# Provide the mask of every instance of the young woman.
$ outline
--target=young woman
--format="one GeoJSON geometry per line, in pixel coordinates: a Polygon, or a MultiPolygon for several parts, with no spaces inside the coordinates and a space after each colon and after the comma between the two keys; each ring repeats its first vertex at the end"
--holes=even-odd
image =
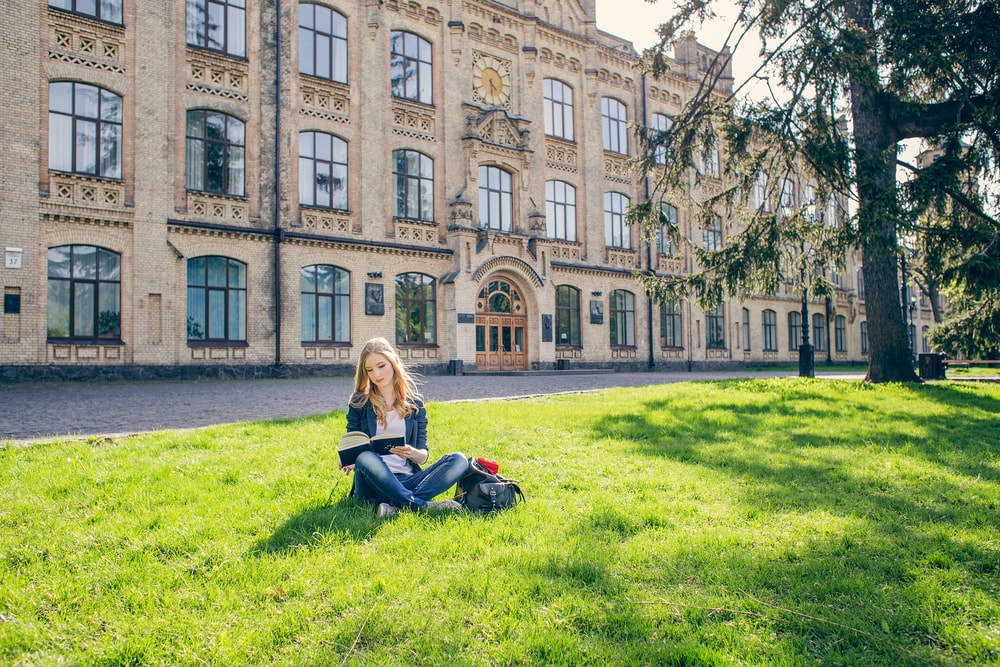
{"type": "Polygon", "coordinates": [[[371,451],[362,452],[353,465],[344,468],[345,472],[356,471],[353,493],[357,499],[376,503],[378,517],[391,516],[399,508],[426,510],[461,510],[461,505],[452,500],[430,501],[454,485],[468,470],[468,460],[462,453],[451,453],[443,456],[428,467],[421,469],[428,459],[426,436],[427,418],[424,406],[413,379],[388,341],[383,338],[372,338],[363,347],[357,364],[354,392],[350,399],[347,417],[347,431],[362,431],[370,437],[382,433],[404,435],[406,444],[391,449],[390,454],[381,456],[371,451]]]}

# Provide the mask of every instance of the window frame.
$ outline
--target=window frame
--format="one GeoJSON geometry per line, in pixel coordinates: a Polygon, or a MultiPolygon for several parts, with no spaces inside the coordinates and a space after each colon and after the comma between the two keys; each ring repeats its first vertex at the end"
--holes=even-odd
{"type": "Polygon", "coordinates": [[[437,345],[436,308],[436,280],[431,276],[418,272],[408,272],[395,275],[396,342],[399,347],[429,347],[437,345]],[[418,310],[419,318],[415,324],[407,315],[415,306],[418,310]],[[430,337],[426,336],[429,329],[430,337]],[[409,294],[405,290],[412,290],[409,294]]]}
{"type": "Polygon", "coordinates": [[[545,135],[574,143],[575,141],[573,88],[558,79],[546,78],[543,82],[543,96],[545,135]]]}
{"type": "Polygon", "coordinates": [[[660,206],[661,216],[667,219],[667,223],[657,228],[656,237],[655,241],[657,254],[671,258],[677,256],[679,250],[676,244],[667,232],[667,226],[677,228],[678,224],[678,211],[677,207],[667,202],[660,202],[660,206]]]}
{"type": "Polygon", "coordinates": [[[514,206],[513,201],[513,175],[501,167],[494,165],[480,165],[478,171],[479,211],[480,228],[510,233],[513,231],[514,206]],[[494,173],[499,174],[499,185],[494,185],[492,177],[494,173]],[[498,221],[493,220],[494,211],[500,217],[498,221]]]}
{"type": "Polygon", "coordinates": [[[631,242],[630,227],[626,225],[626,217],[630,202],[629,197],[623,193],[612,191],[606,191],[604,198],[605,247],[627,250],[631,250],[631,242]]]}
{"type": "Polygon", "coordinates": [[[565,349],[569,348],[578,349],[582,347],[581,320],[581,311],[582,295],[580,289],[572,285],[556,285],[555,325],[556,347],[565,349]],[[568,335],[568,342],[563,342],[560,337],[564,330],[568,335]]]}
{"type": "Polygon", "coordinates": [[[314,264],[300,267],[300,340],[303,346],[333,346],[351,344],[351,273],[346,269],[332,264],[314,264]],[[323,298],[329,298],[329,336],[321,336],[321,322],[327,324],[325,316],[321,318],[323,298]],[[320,269],[330,269],[330,291],[320,291],[320,269]],[[311,297],[312,306],[310,310],[313,335],[308,339],[305,334],[306,327],[307,297],[311,297]],[[312,269],[312,290],[307,290],[307,272],[312,269]]]}
{"type": "Polygon", "coordinates": [[[189,258],[186,265],[187,305],[186,333],[188,346],[221,344],[229,346],[243,346],[247,345],[248,325],[248,313],[247,264],[230,257],[218,255],[204,255],[189,258]],[[218,336],[212,317],[213,294],[220,295],[223,300],[222,336],[218,336]],[[225,284],[211,284],[212,275],[209,263],[213,260],[225,260],[225,284]],[[196,306],[192,299],[193,290],[203,291],[204,318],[200,320],[196,319],[192,322],[192,311],[196,306]],[[204,261],[204,283],[192,283],[192,264],[200,260],[204,261]],[[204,323],[204,333],[202,337],[192,336],[192,326],[198,326],[200,322],[204,323]],[[236,273],[236,283],[232,285],[234,269],[236,273]],[[232,321],[235,313],[236,321],[232,321]]]}
{"type": "Polygon", "coordinates": [[[415,149],[396,149],[392,154],[394,215],[399,218],[427,222],[434,222],[434,159],[415,149]],[[415,214],[410,208],[413,196],[419,209],[415,214]],[[411,171],[411,159],[416,159],[417,168],[415,172],[411,171]],[[406,171],[399,171],[401,158],[406,171]],[[424,171],[429,170],[429,177],[424,171]],[[400,209],[401,203],[405,210],[400,209]]]}
{"type": "Polygon", "coordinates": [[[836,315],[834,320],[835,326],[835,350],[839,353],[847,353],[846,328],[846,317],[843,315],[836,315]]]}
{"type": "Polygon", "coordinates": [[[725,309],[724,304],[720,303],[715,308],[705,311],[706,333],[706,349],[726,349],[725,334],[725,309]]]}
{"type": "Polygon", "coordinates": [[[46,320],[46,339],[51,342],[80,342],[110,344],[121,344],[121,254],[108,248],[87,244],[67,244],[48,248],[46,281],[47,291],[46,320]],[[59,306],[66,306],[66,336],[52,335],[53,308],[59,306]],[[66,249],[67,275],[54,275],[53,253],[66,249]],[[90,311],[89,333],[78,333],[77,328],[88,320],[79,312],[81,298],[90,301],[90,311]],[[76,255],[86,249],[93,252],[93,268],[81,266],[86,260],[77,263],[76,255]],[[115,307],[106,311],[101,310],[103,298],[107,306],[108,291],[115,307]],[[109,325],[102,331],[102,312],[111,313],[105,320],[109,325]],[[106,272],[102,263],[102,257],[107,261],[114,260],[106,272]],[[60,295],[59,285],[65,285],[65,300],[60,295]],[[93,292],[88,300],[86,292],[93,292]],[[82,275],[76,275],[78,269],[82,275]]]}
{"type": "Polygon", "coordinates": [[[636,347],[635,295],[630,291],[623,289],[614,289],[609,295],[609,322],[610,344],[611,348],[632,348],[636,347]]]}
{"type": "Polygon", "coordinates": [[[629,155],[627,123],[628,123],[628,113],[626,105],[621,101],[611,97],[601,97],[601,107],[603,147],[603,151],[624,155],[629,155]]]}
{"type": "Polygon", "coordinates": [[[796,351],[800,349],[802,336],[801,315],[800,311],[789,311],[787,318],[788,322],[789,348],[790,351],[796,351]]]}
{"type": "Polygon", "coordinates": [[[860,338],[861,356],[868,356],[869,352],[869,346],[867,322],[864,320],[860,322],[860,338]]]}
{"type": "Polygon", "coordinates": [[[246,124],[242,119],[214,109],[197,108],[186,110],[185,147],[185,186],[188,191],[215,195],[245,198],[246,188],[246,124]],[[224,140],[210,139],[207,136],[193,136],[191,128],[192,114],[203,114],[202,125],[204,135],[208,134],[209,116],[219,116],[225,121],[224,140]],[[219,177],[223,184],[223,190],[208,189],[207,185],[210,180],[210,146],[221,146],[224,156],[219,177]],[[194,173],[191,161],[194,152],[200,152],[201,167],[198,174],[194,173]],[[234,171],[239,173],[239,186],[237,192],[231,191],[234,171]],[[238,127],[242,137],[242,143],[231,140],[230,135],[238,127]],[[201,179],[201,187],[191,181],[195,175],[201,179]],[[231,156],[238,149],[240,156],[238,160],[231,156]],[[200,151],[193,148],[196,143],[201,145],[200,151]]]}
{"type": "Polygon", "coordinates": [[[683,319],[680,301],[670,301],[660,305],[660,347],[663,349],[683,349],[683,319]]]}
{"type": "Polygon", "coordinates": [[[554,179],[546,182],[546,236],[550,238],[572,242],[577,242],[576,227],[576,187],[565,181],[554,179]]]}
{"type": "Polygon", "coordinates": [[[246,0],[186,0],[186,42],[188,46],[204,49],[242,59],[247,58],[246,41],[247,35],[246,24],[246,0]],[[212,30],[209,19],[212,8],[221,8],[223,23],[223,43],[222,47],[213,45],[210,38],[212,30]],[[202,12],[203,20],[199,21],[198,11],[202,12]],[[236,27],[242,29],[237,32],[236,27]]]}
{"type": "Polygon", "coordinates": [[[776,311],[772,309],[764,309],[762,312],[762,348],[764,352],[778,352],[778,340],[776,311]]]}
{"type": "Polygon", "coordinates": [[[723,229],[721,216],[717,215],[712,215],[709,225],[702,227],[703,239],[703,246],[706,250],[713,251],[718,251],[722,249],[723,243],[723,229]]]}
{"type": "Polygon", "coordinates": [[[299,51],[299,73],[346,85],[349,83],[349,53],[348,20],[346,16],[331,7],[314,3],[304,2],[299,4],[298,29],[299,51]],[[318,28],[316,14],[320,10],[330,14],[330,32],[323,32],[322,28],[318,28]],[[303,44],[311,44],[311,71],[304,71],[303,66],[303,59],[306,53],[303,44]],[[317,47],[325,41],[329,43],[327,53],[329,58],[320,63],[321,49],[317,47]],[[303,25],[306,12],[311,10],[310,25],[303,25]],[[320,73],[320,64],[328,67],[328,75],[320,73]]]}
{"type": "MultiPolygon", "coordinates": [[[[653,112],[650,117],[650,122],[649,129],[655,132],[653,138],[657,139],[665,132],[672,128],[673,123],[673,119],[667,115],[659,112],[653,112]]],[[[663,146],[657,145],[654,149],[654,162],[658,165],[666,165],[666,151],[663,146]]]]}
{"type": "Polygon", "coordinates": [[[119,26],[123,26],[123,0],[111,0],[107,3],[106,0],[95,0],[94,4],[95,10],[93,14],[76,8],[80,0],[63,0],[63,4],[69,5],[69,7],[60,6],[52,3],[56,0],[48,0],[48,7],[76,15],[83,16],[95,20],[119,26]],[[117,12],[117,17],[113,19],[104,17],[105,4],[114,5],[117,12]]]}
{"type": "Polygon", "coordinates": [[[115,92],[90,83],[71,80],[49,81],[48,88],[49,107],[48,112],[48,169],[56,172],[78,174],[96,178],[122,180],[123,166],[123,135],[124,99],[115,92]],[[97,109],[92,116],[83,115],[85,111],[79,110],[83,88],[92,90],[97,109]],[[109,143],[113,148],[115,164],[109,173],[105,169],[103,156],[109,143]],[[64,86],[69,86],[69,110],[60,107],[59,101],[66,97],[57,92],[64,86]],[[67,151],[64,143],[67,139],[70,143],[68,150],[68,165],[53,163],[53,158],[58,155],[60,163],[65,159],[67,151]],[[92,159],[92,165],[80,166],[80,160],[85,157],[92,159]],[[81,151],[81,146],[88,143],[87,136],[92,144],[92,150],[81,151]],[[117,112],[106,113],[106,105],[117,106],[117,112]],[[82,127],[92,126],[92,132],[84,132],[82,127]],[[106,115],[113,115],[117,118],[102,118],[106,115]],[[66,125],[68,119],[68,133],[65,127],[59,128],[66,125]],[[109,127],[112,135],[107,136],[109,127]],[[53,108],[54,103],[58,104],[58,108],[53,108]]]}
{"type": "Polygon", "coordinates": [[[390,32],[390,91],[392,97],[433,106],[433,85],[434,81],[433,60],[433,44],[416,33],[403,30],[395,30],[390,32]],[[398,69],[402,72],[406,72],[408,67],[412,67],[415,74],[415,89],[411,94],[407,93],[409,77],[405,77],[397,83],[394,73],[398,69]],[[401,44],[401,50],[397,50],[397,44],[401,44]]]}
{"type": "Polygon", "coordinates": [[[811,325],[812,329],[812,343],[814,351],[819,352],[826,352],[826,318],[821,312],[813,314],[811,325]]]}
{"type": "Polygon", "coordinates": [[[347,141],[335,135],[317,130],[307,130],[299,132],[299,203],[303,206],[332,210],[349,211],[349,147],[347,141]],[[326,165],[330,177],[329,204],[317,203],[320,190],[318,165],[326,165]],[[319,158],[318,142],[322,137],[329,140],[329,159],[319,158]],[[305,201],[305,174],[310,170],[313,177],[308,180],[312,188],[311,201],[305,201]],[[303,155],[303,140],[311,138],[311,155],[303,155]],[[338,177],[343,185],[339,188],[335,187],[338,177]],[[338,160],[338,155],[342,155],[342,161],[338,160]],[[305,169],[307,161],[310,168],[305,169]]]}

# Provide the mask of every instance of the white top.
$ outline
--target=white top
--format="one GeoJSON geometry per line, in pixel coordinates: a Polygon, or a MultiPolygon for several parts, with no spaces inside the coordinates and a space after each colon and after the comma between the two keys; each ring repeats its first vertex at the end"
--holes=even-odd
{"type": "MultiPolygon", "coordinates": [[[[405,436],[405,422],[404,418],[399,416],[394,410],[390,410],[387,414],[386,419],[386,426],[377,425],[376,434],[388,434],[405,436]]],[[[394,454],[388,454],[381,457],[391,472],[395,474],[412,474],[412,471],[407,460],[394,454]]]]}

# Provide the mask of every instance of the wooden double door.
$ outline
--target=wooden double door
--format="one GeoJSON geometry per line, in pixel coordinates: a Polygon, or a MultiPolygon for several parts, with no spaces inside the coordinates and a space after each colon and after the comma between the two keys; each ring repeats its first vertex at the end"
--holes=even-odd
{"type": "Polygon", "coordinates": [[[528,369],[528,358],[526,344],[526,334],[527,320],[526,305],[519,292],[513,284],[503,279],[494,279],[487,282],[477,297],[475,322],[476,330],[476,364],[480,371],[523,370],[528,369]]]}

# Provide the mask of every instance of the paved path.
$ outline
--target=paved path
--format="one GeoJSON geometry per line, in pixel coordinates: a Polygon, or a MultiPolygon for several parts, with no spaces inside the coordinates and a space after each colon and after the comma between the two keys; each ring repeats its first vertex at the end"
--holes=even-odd
{"type": "MultiPolygon", "coordinates": [[[[121,435],[160,429],[189,428],[245,421],[303,417],[345,409],[352,386],[352,377],[228,381],[220,380],[93,383],[0,384],[0,441],[34,441],[66,436],[121,435]]],[[[513,376],[427,376],[420,381],[426,400],[439,401],[502,398],[551,393],[585,391],[618,386],[640,386],[683,381],[723,379],[737,377],[766,377],[798,375],[795,371],[681,373],[677,372],[544,374],[513,376]]],[[[861,378],[864,372],[857,368],[848,372],[826,373],[818,370],[818,376],[861,378]]]]}

